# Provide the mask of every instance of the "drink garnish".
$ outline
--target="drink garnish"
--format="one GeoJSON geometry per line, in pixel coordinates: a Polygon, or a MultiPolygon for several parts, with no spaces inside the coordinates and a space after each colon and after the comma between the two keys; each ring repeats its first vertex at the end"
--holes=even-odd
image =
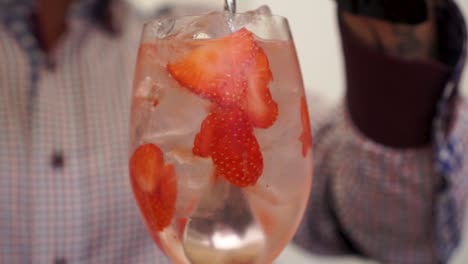
{"type": "Polygon", "coordinates": [[[274,101],[268,86],[273,78],[266,54],[256,41],[253,33],[244,28],[225,37],[211,40],[200,40],[195,43],[196,47],[185,56],[173,63],[167,65],[168,71],[176,81],[192,92],[212,102],[214,106],[201,125],[200,131],[196,136],[192,153],[201,157],[212,157],[215,168],[215,177],[222,177],[238,187],[247,187],[255,184],[263,172],[263,159],[258,142],[254,134],[253,128],[268,128],[274,124],[278,115],[278,104],[274,101]]]}
{"type": "Polygon", "coordinates": [[[174,164],[164,164],[163,153],[159,147],[153,144],[144,144],[137,148],[134,152],[130,160],[130,172],[134,189],[138,203],[146,219],[151,220],[148,224],[151,230],[163,231],[170,224],[175,213],[177,190],[177,179],[174,164]]]}

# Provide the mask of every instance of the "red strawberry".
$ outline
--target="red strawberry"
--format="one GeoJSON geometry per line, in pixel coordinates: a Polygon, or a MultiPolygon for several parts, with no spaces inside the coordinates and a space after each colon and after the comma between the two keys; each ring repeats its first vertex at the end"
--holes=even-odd
{"type": "Polygon", "coordinates": [[[246,84],[242,71],[250,61],[254,58],[258,48],[256,44],[252,33],[244,29],[242,29],[224,38],[209,40],[201,40],[196,42],[197,47],[185,57],[178,61],[167,65],[168,72],[183,86],[189,89],[193,92],[205,98],[209,99],[222,105],[231,105],[236,104],[245,96],[246,84]]]}
{"type": "Polygon", "coordinates": [[[255,184],[263,171],[263,158],[256,138],[253,133],[253,128],[246,114],[240,109],[231,108],[233,109],[220,109],[216,112],[217,116],[218,124],[217,140],[213,149],[212,157],[215,165],[215,176],[224,178],[233,184],[239,187],[244,187],[255,184]]]}
{"type": "Polygon", "coordinates": [[[278,106],[271,96],[268,86],[272,79],[272,75],[266,54],[257,44],[252,33],[244,28],[226,37],[213,40],[197,41],[197,47],[181,60],[167,66],[169,73],[183,86],[195,93],[223,107],[241,107],[248,115],[253,125],[260,128],[269,128],[275,121],[278,114],[278,106]]]}
{"type": "Polygon", "coordinates": [[[159,147],[153,144],[146,144],[139,147],[132,156],[130,162],[130,169],[132,184],[136,199],[147,225],[151,232],[153,238],[158,244],[157,233],[162,231],[170,224],[175,213],[175,209],[177,192],[177,180],[173,164],[164,164],[163,154],[159,147]]]}
{"type": "Polygon", "coordinates": [[[158,199],[159,203],[159,209],[158,207],[158,203],[154,203],[155,210],[154,211],[154,216],[158,223],[157,224],[158,230],[161,231],[170,224],[173,217],[175,213],[176,208],[177,188],[177,180],[175,172],[175,167],[171,164],[166,164],[162,169],[160,182],[158,186],[157,192],[154,193],[154,200],[158,199]]]}
{"type": "Polygon", "coordinates": [[[179,238],[182,240],[185,229],[187,225],[189,219],[185,217],[181,218],[180,217],[177,221],[177,225],[178,233],[179,238]]]}
{"type": "Polygon", "coordinates": [[[217,115],[211,112],[205,119],[202,123],[201,127],[200,132],[196,135],[193,149],[193,154],[202,157],[207,157],[211,156],[212,151],[215,144],[216,132],[218,124],[217,115]]]}
{"type": "Polygon", "coordinates": [[[163,155],[162,151],[156,146],[152,144],[145,144],[136,149],[131,158],[130,163],[130,172],[132,177],[138,184],[141,189],[145,191],[150,192],[155,188],[156,184],[159,179],[160,171],[164,164],[163,155]]]}
{"type": "Polygon", "coordinates": [[[225,134],[219,141],[213,154],[213,161],[215,165],[215,172],[217,177],[223,177],[234,185],[241,188],[256,184],[263,171],[263,158],[257,141],[253,133],[244,130],[239,132],[239,134],[225,134]]]}
{"type": "Polygon", "coordinates": [[[194,154],[203,157],[210,157],[220,138],[227,133],[236,133],[242,130],[247,130],[252,131],[251,125],[245,113],[240,108],[229,108],[213,107],[211,111],[202,123],[200,131],[196,136],[195,139],[193,151],[194,154]]]}
{"type": "Polygon", "coordinates": [[[263,158],[257,140],[254,135],[252,125],[245,112],[238,108],[223,108],[219,107],[212,110],[202,124],[200,132],[196,137],[193,150],[193,154],[206,157],[211,156],[215,167],[215,178],[222,177],[238,187],[244,187],[255,184],[263,171],[263,158]]]}
{"type": "Polygon", "coordinates": [[[244,28],[226,37],[214,40],[194,41],[195,48],[180,60],[167,65],[167,69],[174,79],[192,92],[210,100],[214,103],[214,108],[201,124],[200,132],[196,135],[193,150],[194,154],[203,157],[212,157],[215,167],[215,176],[224,178],[238,187],[243,187],[254,185],[263,172],[263,158],[256,138],[253,132],[253,127],[268,128],[276,121],[278,114],[278,105],[273,99],[268,86],[272,79],[272,74],[266,54],[257,44],[253,34],[244,28]]]}
{"type": "Polygon", "coordinates": [[[305,96],[302,96],[301,101],[301,119],[303,131],[299,139],[302,143],[303,144],[302,153],[304,157],[306,156],[308,152],[312,145],[312,138],[310,125],[310,121],[308,112],[306,99],[305,96]]]}
{"type": "Polygon", "coordinates": [[[270,70],[267,56],[262,49],[259,49],[254,61],[250,66],[248,73],[248,87],[246,97],[243,103],[243,108],[247,113],[253,125],[260,128],[268,128],[276,121],[278,114],[278,105],[273,99],[268,86],[272,79],[272,74],[270,70]]]}
{"type": "Polygon", "coordinates": [[[216,117],[213,119],[217,122],[216,125],[218,136],[220,138],[226,134],[232,134],[232,136],[237,136],[241,133],[253,133],[253,128],[245,112],[239,108],[222,108],[220,107],[212,110],[212,114],[216,117]]]}

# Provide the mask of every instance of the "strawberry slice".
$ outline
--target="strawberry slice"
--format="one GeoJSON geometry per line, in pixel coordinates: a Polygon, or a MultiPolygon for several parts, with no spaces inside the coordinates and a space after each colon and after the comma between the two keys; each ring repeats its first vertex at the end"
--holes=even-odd
{"type": "Polygon", "coordinates": [[[170,164],[164,164],[163,154],[159,147],[153,144],[146,144],[139,147],[133,154],[130,161],[131,182],[139,208],[143,215],[146,223],[151,232],[153,239],[158,243],[159,241],[157,233],[162,231],[170,224],[175,213],[175,209],[177,192],[177,179],[174,165],[170,164]]]}
{"type": "Polygon", "coordinates": [[[152,144],[145,144],[136,149],[130,160],[130,171],[132,178],[136,180],[139,187],[143,190],[147,192],[151,192],[155,187],[160,175],[160,171],[164,163],[162,151],[156,146],[152,144]]]}
{"type": "Polygon", "coordinates": [[[220,138],[227,133],[238,133],[245,130],[252,131],[252,127],[245,113],[240,108],[223,108],[215,106],[201,124],[200,132],[196,135],[193,150],[194,154],[201,157],[210,157],[215,150],[217,144],[220,138]]]}
{"type": "Polygon", "coordinates": [[[246,113],[254,126],[260,128],[268,128],[276,121],[278,113],[278,105],[273,99],[268,86],[272,79],[272,74],[267,56],[261,47],[259,47],[252,33],[244,28],[226,37],[213,40],[198,41],[196,47],[186,56],[174,63],[167,65],[168,73],[183,86],[204,98],[208,99],[221,106],[228,107],[241,107],[246,113]]]}
{"type": "Polygon", "coordinates": [[[179,218],[177,221],[177,230],[178,235],[181,240],[183,239],[183,235],[185,231],[189,219],[186,217],[182,218],[179,218]]]}
{"type": "Polygon", "coordinates": [[[154,200],[158,199],[159,205],[155,200],[154,207],[154,215],[157,222],[157,227],[159,231],[161,231],[170,224],[175,213],[176,208],[177,188],[177,180],[175,172],[175,168],[173,164],[166,164],[162,169],[160,182],[158,186],[157,192],[153,193],[154,200]]]}
{"type": "Polygon", "coordinates": [[[246,187],[255,184],[263,171],[263,159],[258,142],[254,135],[252,125],[245,112],[239,108],[224,108],[218,107],[213,110],[202,123],[200,132],[196,137],[193,150],[193,154],[205,157],[212,157],[215,168],[215,179],[222,177],[238,187],[246,187]]]}
{"type": "Polygon", "coordinates": [[[215,173],[216,177],[223,177],[232,184],[241,188],[253,185],[255,185],[263,171],[263,158],[256,138],[252,132],[242,130],[237,134],[226,134],[220,139],[213,154],[213,161],[215,165],[215,173]]]}
{"type": "Polygon", "coordinates": [[[302,128],[303,130],[301,135],[299,139],[302,143],[303,147],[302,148],[302,154],[305,158],[307,154],[312,145],[312,137],[310,123],[309,115],[307,107],[307,104],[305,96],[302,96],[301,101],[301,118],[302,128]]]}
{"type": "Polygon", "coordinates": [[[253,34],[244,28],[224,38],[209,40],[193,41],[194,48],[179,60],[167,65],[167,69],[174,79],[192,92],[213,102],[214,106],[210,113],[201,124],[200,132],[196,135],[192,151],[195,155],[206,158],[211,157],[215,166],[215,177],[222,177],[238,187],[243,187],[254,185],[263,172],[263,159],[258,142],[253,132],[254,127],[259,128],[267,128],[273,125],[278,115],[278,105],[274,100],[268,86],[273,79],[266,53],[257,43],[253,34]]]}
{"type": "Polygon", "coordinates": [[[205,119],[202,123],[200,131],[195,138],[193,150],[193,154],[202,157],[210,157],[213,151],[214,146],[217,142],[215,141],[218,123],[217,116],[215,113],[210,113],[205,119]]]}
{"type": "Polygon", "coordinates": [[[242,29],[226,37],[210,40],[202,40],[196,42],[196,48],[180,60],[166,66],[168,71],[182,86],[187,88],[196,94],[222,105],[235,105],[245,96],[245,92],[247,87],[245,78],[243,78],[243,70],[249,62],[253,60],[257,52],[258,48],[255,42],[253,34],[246,29],[242,29]]]}
{"type": "Polygon", "coordinates": [[[268,86],[272,79],[273,78],[269,66],[268,58],[262,49],[259,49],[254,62],[250,67],[247,78],[248,80],[248,90],[242,106],[247,113],[253,125],[259,128],[268,128],[276,121],[278,114],[278,104],[273,99],[268,86]]]}

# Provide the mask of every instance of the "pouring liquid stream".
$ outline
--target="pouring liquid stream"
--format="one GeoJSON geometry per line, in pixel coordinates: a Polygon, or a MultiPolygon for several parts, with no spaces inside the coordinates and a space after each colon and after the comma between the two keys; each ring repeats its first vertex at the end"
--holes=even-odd
{"type": "Polygon", "coordinates": [[[235,30],[233,23],[234,25],[234,16],[236,12],[236,0],[225,0],[224,10],[227,16],[227,22],[231,32],[234,32],[235,30]]]}

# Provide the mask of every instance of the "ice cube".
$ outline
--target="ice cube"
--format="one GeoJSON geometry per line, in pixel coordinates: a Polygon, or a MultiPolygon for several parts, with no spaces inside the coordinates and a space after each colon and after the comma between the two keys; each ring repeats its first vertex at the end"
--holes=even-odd
{"type": "Polygon", "coordinates": [[[213,12],[202,16],[186,18],[190,20],[183,19],[177,23],[176,28],[177,26],[175,37],[179,38],[188,39],[208,39],[219,38],[230,34],[231,30],[229,26],[227,18],[224,13],[220,12],[213,12]]]}
{"type": "Polygon", "coordinates": [[[273,126],[267,129],[256,129],[255,133],[263,154],[264,168],[263,173],[259,180],[259,184],[267,184],[275,191],[274,193],[280,196],[279,200],[282,200],[283,195],[300,186],[306,176],[302,175],[306,170],[307,161],[310,157],[303,157],[302,152],[302,143],[300,139],[303,130],[300,115],[300,107],[296,98],[294,98],[289,101],[285,98],[281,98],[280,109],[278,118],[273,126]]]}
{"type": "Polygon", "coordinates": [[[252,12],[256,15],[272,15],[271,9],[266,5],[263,5],[261,6],[255,10],[251,11],[252,12]]]}
{"type": "Polygon", "coordinates": [[[140,98],[148,98],[152,97],[153,91],[153,89],[155,85],[156,84],[154,80],[148,76],[147,76],[140,80],[135,92],[135,97],[140,98]]]}
{"type": "Polygon", "coordinates": [[[194,190],[200,190],[206,187],[211,179],[213,172],[213,165],[211,159],[198,157],[192,154],[192,150],[188,148],[179,148],[171,150],[167,154],[167,160],[176,165],[178,177],[184,178],[183,184],[187,189],[194,190]]]}
{"type": "Polygon", "coordinates": [[[265,5],[262,6],[254,10],[249,11],[238,15],[232,16],[230,23],[231,28],[233,31],[238,30],[244,27],[247,27],[258,24],[259,22],[263,20],[265,16],[270,16],[272,15],[271,11],[269,7],[265,5]]]}
{"type": "MultiPolygon", "coordinates": [[[[150,117],[140,121],[145,123],[142,139],[143,142],[151,142],[157,144],[162,148],[166,150],[171,149],[177,146],[188,146],[192,144],[196,132],[207,113],[206,107],[209,102],[196,95],[180,85],[166,70],[166,64],[162,57],[172,54],[164,44],[157,46],[153,44],[147,44],[140,49],[139,62],[135,82],[135,100],[139,99],[144,100],[152,107],[143,109],[140,111],[151,111],[150,117]]],[[[134,108],[135,112],[139,112],[139,108],[134,108]]]]}
{"type": "Polygon", "coordinates": [[[210,39],[223,37],[244,27],[255,26],[264,20],[266,16],[270,16],[271,12],[268,6],[264,5],[257,9],[240,14],[231,14],[227,12],[214,12],[201,16],[195,17],[179,18],[176,24],[175,36],[179,38],[190,39],[210,39]]]}
{"type": "Polygon", "coordinates": [[[145,41],[150,41],[156,39],[160,39],[165,37],[169,35],[170,31],[171,32],[175,25],[175,18],[167,16],[166,16],[159,18],[152,21],[146,24],[144,30],[144,34],[142,40],[145,41]]]}
{"type": "Polygon", "coordinates": [[[146,125],[150,117],[151,107],[146,100],[138,99],[134,99],[132,106],[131,128],[130,135],[130,141],[131,151],[138,146],[141,142],[140,140],[146,130],[146,125]]]}
{"type": "Polygon", "coordinates": [[[209,102],[192,93],[185,88],[177,86],[170,86],[162,89],[161,97],[158,104],[151,113],[151,117],[146,129],[147,132],[142,140],[148,142],[152,142],[159,145],[165,151],[179,147],[183,147],[187,148],[193,146],[193,142],[196,134],[200,130],[200,125],[207,114],[209,102]]]}
{"type": "Polygon", "coordinates": [[[178,179],[178,200],[177,202],[178,214],[184,217],[190,216],[196,208],[200,199],[202,196],[202,192],[205,191],[211,179],[213,172],[213,167],[211,159],[197,157],[193,155],[191,149],[183,149],[180,148],[169,151],[166,155],[166,161],[175,165],[178,179]]]}
{"type": "Polygon", "coordinates": [[[161,58],[163,55],[161,45],[157,45],[153,43],[144,43],[139,47],[138,58],[138,63],[136,69],[134,85],[135,85],[135,91],[134,96],[139,99],[146,99],[151,100],[159,98],[161,90],[160,88],[171,84],[171,80],[169,80],[161,58]]]}

